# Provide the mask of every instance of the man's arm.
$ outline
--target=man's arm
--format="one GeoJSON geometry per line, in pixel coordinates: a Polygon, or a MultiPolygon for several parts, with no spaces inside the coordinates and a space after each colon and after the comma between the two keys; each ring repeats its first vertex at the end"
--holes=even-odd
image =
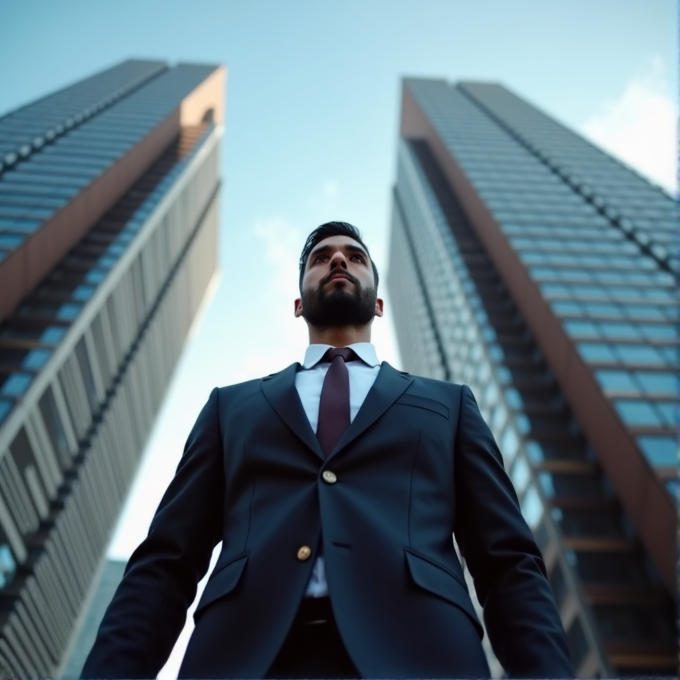
{"type": "Polygon", "coordinates": [[[218,390],[214,389],[191,431],[175,476],[163,497],[151,524],[148,536],[140,545],[129,560],[124,577],[106,613],[93,646],[81,674],[82,678],[154,678],[165,663],[185,623],[187,610],[195,596],[197,584],[208,568],[212,550],[221,537],[224,486],[222,452],[218,413],[218,390]]]}
{"type": "Polygon", "coordinates": [[[455,532],[457,542],[473,577],[478,597],[484,609],[485,623],[494,652],[508,675],[516,677],[574,678],[561,621],[546,577],[544,564],[531,532],[521,514],[515,490],[503,467],[502,457],[491,432],[482,417],[469,387],[463,385],[455,467],[457,500],[455,532]]]}

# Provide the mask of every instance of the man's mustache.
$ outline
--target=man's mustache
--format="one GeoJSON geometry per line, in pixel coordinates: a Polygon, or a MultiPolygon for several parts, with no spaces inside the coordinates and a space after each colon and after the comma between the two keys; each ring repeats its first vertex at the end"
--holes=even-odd
{"type": "Polygon", "coordinates": [[[329,282],[334,276],[340,275],[348,279],[348,280],[359,288],[360,288],[360,284],[357,278],[347,272],[335,270],[331,272],[323,279],[321,284],[322,286],[329,282]]]}

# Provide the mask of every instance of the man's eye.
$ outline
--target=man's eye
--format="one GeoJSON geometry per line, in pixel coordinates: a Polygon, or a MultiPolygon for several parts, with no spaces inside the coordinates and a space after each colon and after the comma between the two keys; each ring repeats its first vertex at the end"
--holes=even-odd
{"type": "Polygon", "coordinates": [[[363,262],[364,260],[364,258],[360,255],[355,255],[350,259],[354,260],[358,260],[356,261],[363,262]]]}

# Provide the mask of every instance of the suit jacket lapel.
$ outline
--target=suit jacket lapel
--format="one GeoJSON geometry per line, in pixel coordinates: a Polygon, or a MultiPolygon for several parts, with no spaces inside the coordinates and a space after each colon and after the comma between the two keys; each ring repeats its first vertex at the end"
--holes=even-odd
{"type": "Polygon", "coordinates": [[[390,408],[390,407],[409,386],[412,382],[413,378],[398,371],[392,367],[386,362],[382,362],[381,368],[375,381],[357,415],[328,457],[329,459],[359,436],[390,408]]]}
{"type": "Polygon", "coordinates": [[[299,397],[295,384],[295,376],[300,365],[299,363],[294,363],[282,371],[262,379],[261,385],[264,395],[272,407],[289,428],[311,449],[322,459],[326,460],[318,439],[312,429],[299,397]]]}

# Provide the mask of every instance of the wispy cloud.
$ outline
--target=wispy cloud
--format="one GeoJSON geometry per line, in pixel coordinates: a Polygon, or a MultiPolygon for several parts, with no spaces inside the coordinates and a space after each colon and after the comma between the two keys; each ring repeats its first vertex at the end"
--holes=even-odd
{"type": "Polygon", "coordinates": [[[676,160],[677,156],[676,131],[678,111],[665,62],[660,56],[655,56],[633,75],[618,99],[602,102],[598,110],[583,124],[582,132],[593,141],[672,193],[676,192],[676,160]]]}
{"type": "Polygon", "coordinates": [[[307,208],[312,212],[314,218],[319,220],[328,221],[337,217],[333,214],[337,212],[340,206],[340,187],[337,181],[330,179],[325,181],[316,192],[308,197],[306,201],[307,208]]]}

